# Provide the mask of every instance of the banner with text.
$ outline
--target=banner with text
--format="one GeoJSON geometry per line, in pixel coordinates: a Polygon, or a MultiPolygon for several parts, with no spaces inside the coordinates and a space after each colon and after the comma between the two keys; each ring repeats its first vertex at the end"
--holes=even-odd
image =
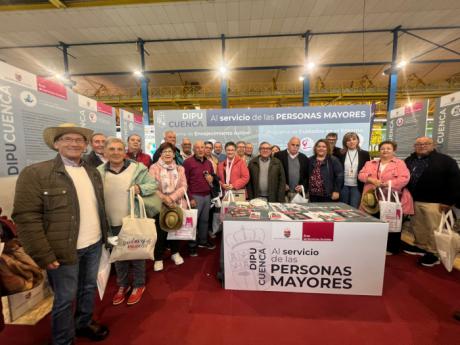
{"type": "Polygon", "coordinates": [[[406,157],[414,151],[413,146],[417,137],[426,135],[426,131],[428,108],[428,100],[422,101],[415,101],[410,106],[406,106],[395,109],[388,113],[387,118],[387,139],[397,142],[397,157],[406,157]]]}
{"type": "Polygon", "coordinates": [[[291,222],[225,221],[223,234],[225,277],[225,288],[235,290],[276,291],[285,292],[360,295],[382,295],[388,223],[346,222],[333,223],[329,222],[291,222]]]}
{"type": "Polygon", "coordinates": [[[21,169],[30,164],[50,159],[57,154],[48,148],[43,141],[43,131],[46,127],[55,126],[65,122],[71,122],[81,126],[90,128],[97,132],[101,132],[107,135],[114,135],[116,131],[115,113],[112,107],[75,93],[71,89],[52,79],[41,77],[2,62],[0,62],[0,165],[0,177],[18,175],[21,169]]]}
{"type": "Polygon", "coordinates": [[[127,141],[130,136],[134,134],[139,135],[141,138],[142,148],[145,149],[144,140],[145,136],[144,129],[143,118],[142,114],[138,114],[132,113],[122,109],[120,109],[120,126],[121,136],[122,140],[127,141]]]}
{"type": "Polygon", "coordinates": [[[432,136],[438,151],[452,156],[460,165],[460,91],[455,93],[444,96],[438,99],[436,103],[436,107],[434,115],[433,132],[432,136]]]}
{"type": "Polygon", "coordinates": [[[157,147],[161,143],[165,130],[172,130],[176,132],[178,145],[183,138],[187,137],[194,141],[199,139],[224,142],[242,140],[253,143],[257,147],[261,141],[267,141],[282,148],[286,147],[287,143],[292,136],[298,136],[301,140],[301,152],[311,156],[313,145],[317,140],[325,137],[328,132],[337,132],[339,137],[338,146],[340,146],[341,139],[346,132],[357,132],[361,140],[361,147],[367,150],[369,146],[371,115],[371,105],[354,105],[347,106],[305,107],[279,108],[231,109],[191,110],[163,110],[154,112],[154,120],[157,133],[156,140],[157,147]]]}

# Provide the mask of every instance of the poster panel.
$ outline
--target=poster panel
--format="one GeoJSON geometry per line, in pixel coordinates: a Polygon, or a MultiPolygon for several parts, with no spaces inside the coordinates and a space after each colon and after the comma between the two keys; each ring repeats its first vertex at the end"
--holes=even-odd
{"type": "Polygon", "coordinates": [[[301,107],[283,108],[229,109],[155,111],[154,116],[157,131],[156,142],[158,147],[163,137],[163,133],[167,130],[172,130],[176,132],[178,145],[185,136],[194,141],[199,139],[224,142],[242,140],[253,143],[256,148],[261,141],[267,141],[285,148],[291,136],[298,136],[301,140],[301,152],[311,156],[313,144],[319,139],[325,137],[328,132],[337,132],[339,137],[339,143],[345,133],[351,131],[357,132],[361,140],[362,149],[368,149],[370,132],[371,110],[370,105],[356,105],[354,106],[301,107]]]}
{"type": "Polygon", "coordinates": [[[142,114],[137,114],[127,111],[123,109],[120,109],[120,126],[121,136],[122,140],[127,141],[129,137],[134,134],[141,136],[142,149],[145,150],[145,142],[144,144],[145,137],[143,121],[143,117],[142,114]]]}
{"type": "Polygon", "coordinates": [[[450,155],[460,164],[460,91],[455,93],[444,96],[440,98],[436,101],[436,106],[434,114],[433,131],[432,137],[436,145],[436,149],[440,152],[450,155]]]}
{"type": "Polygon", "coordinates": [[[414,151],[413,146],[417,137],[426,135],[427,118],[428,110],[428,100],[416,101],[410,105],[394,109],[387,114],[387,139],[397,142],[398,147],[396,153],[398,157],[404,158],[410,155],[414,151]]]}
{"type": "Polygon", "coordinates": [[[341,294],[350,295],[382,295],[388,224],[384,223],[350,222],[323,222],[225,221],[223,234],[225,277],[225,288],[235,290],[274,291],[285,292],[341,294]]]}

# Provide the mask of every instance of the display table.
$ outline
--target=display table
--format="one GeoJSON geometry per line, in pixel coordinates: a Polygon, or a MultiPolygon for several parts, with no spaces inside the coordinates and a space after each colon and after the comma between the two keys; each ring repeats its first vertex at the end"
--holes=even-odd
{"type": "Polygon", "coordinates": [[[227,208],[224,220],[223,233],[225,289],[244,290],[363,295],[382,295],[388,224],[380,221],[342,203],[312,203],[303,205],[287,204],[270,204],[269,208],[255,208],[246,203],[233,203],[227,208]]]}

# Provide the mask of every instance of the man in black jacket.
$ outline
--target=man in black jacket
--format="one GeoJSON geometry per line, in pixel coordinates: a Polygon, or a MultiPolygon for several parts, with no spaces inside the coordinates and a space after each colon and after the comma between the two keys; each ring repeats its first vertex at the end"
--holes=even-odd
{"type": "Polygon", "coordinates": [[[302,185],[306,194],[308,191],[308,186],[309,178],[308,174],[309,168],[309,158],[299,151],[300,145],[300,138],[296,137],[292,137],[287,144],[287,149],[276,153],[274,156],[280,160],[283,166],[286,179],[286,201],[290,202],[297,193],[301,193],[302,185]]]}
{"type": "Polygon", "coordinates": [[[83,160],[89,165],[95,168],[102,164],[106,162],[106,160],[104,157],[104,145],[106,140],[106,136],[101,133],[96,133],[91,136],[90,144],[92,149],[91,153],[84,155],[83,160]]]}
{"type": "Polygon", "coordinates": [[[455,160],[449,156],[436,151],[433,140],[428,137],[417,138],[414,146],[415,152],[408,157],[405,161],[411,175],[410,181],[407,186],[413,197],[414,201],[414,205],[415,215],[411,217],[411,226],[415,239],[415,246],[409,246],[403,251],[409,254],[416,255],[424,255],[419,261],[422,266],[430,267],[439,264],[439,260],[434,239],[434,230],[440,223],[442,211],[446,211],[454,204],[458,197],[460,177],[460,170],[455,160]]]}

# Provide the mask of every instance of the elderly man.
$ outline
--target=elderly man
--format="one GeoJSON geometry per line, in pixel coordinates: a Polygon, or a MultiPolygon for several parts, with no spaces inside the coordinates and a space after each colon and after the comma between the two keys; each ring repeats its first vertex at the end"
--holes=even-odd
{"type": "Polygon", "coordinates": [[[246,164],[248,164],[251,159],[254,158],[253,155],[253,144],[249,142],[248,141],[245,145],[245,149],[244,149],[246,161],[246,164]]]}
{"type": "Polygon", "coordinates": [[[106,241],[108,225],[106,219],[102,179],[97,170],[82,161],[81,156],[85,150],[92,131],[72,124],[63,124],[57,127],[46,128],[43,134],[45,143],[58,153],[54,159],[29,166],[22,171],[17,181],[14,205],[13,218],[17,225],[19,237],[27,253],[36,261],[39,266],[47,270],[49,281],[54,293],[54,301],[52,311],[52,341],[54,345],[66,345],[73,344],[75,335],[85,337],[96,341],[105,339],[109,333],[108,328],[92,320],[95,295],[97,285],[96,281],[102,245],[106,241]]]}
{"type": "Polygon", "coordinates": [[[258,198],[263,198],[270,202],[285,202],[285,188],[286,182],[284,170],[281,162],[276,158],[271,156],[271,145],[267,142],[262,142],[259,146],[259,155],[251,160],[248,166],[248,168],[250,175],[250,180],[247,186],[247,190],[249,199],[258,198]]]}
{"type": "MultiPolygon", "coordinates": [[[[176,141],[177,139],[176,134],[173,130],[169,130],[164,132],[164,142],[166,142],[170,143],[174,146],[175,150],[175,158],[174,158],[177,165],[183,165],[184,159],[180,151],[176,146],[176,141]]],[[[153,156],[152,163],[156,163],[159,159],[161,155],[158,150],[157,150],[153,156]]]]}
{"type": "Polygon", "coordinates": [[[300,138],[296,137],[292,137],[287,144],[287,149],[279,152],[275,153],[274,157],[278,158],[281,162],[283,166],[286,179],[286,198],[289,203],[297,193],[301,193],[302,185],[306,194],[308,192],[309,176],[308,174],[309,170],[309,158],[304,154],[299,152],[300,146],[300,138]]]}
{"type": "Polygon", "coordinates": [[[196,241],[189,241],[189,248],[190,256],[197,256],[197,252],[196,247],[205,248],[212,250],[216,246],[208,240],[208,227],[210,208],[211,196],[211,192],[214,176],[214,172],[212,164],[210,160],[206,159],[205,154],[205,143],[200,140],[195,142],[193,147],[194,153],[193,157],[186,160],[183,165],[187,181],[188,188],[187,193],[191,200],[192,207],[197,207],[198,211],[198,221],[196,241]]]}
{"type": "Polygon", "coordinates": [[[329,144],[331,148],[332,152],[332,155],[340,159],[341,155],[341,149],[338,147],[336,145],[338,138],[338,137],[337,133],[333,132],[331,132],[326,135],[326,140],[329,144]]]}
{"type": "Polygon", "coordinates": [[[218,159],[212,154],[213,148],[213,143],[210,141],[205,141],[205,157],[209,160],[210,160],[213,166],[214,172],[218,173],[217,172],[218,159]]]}
{"type": "Polygon", "coordinates": [[[448,210],[458,200],[460,177],[460,171],[455,160],[449,156],[436,151],[433,140],[428,137],[417,137],[414,147],[415,152],[408,157],[405,161],[411,175],[409,183],[407,186],[413,197],[415,214],[411,218],[411,230],[413,231],[415,239],[415,246],[406,246],[404,252],[414,255],[424,255],[419,259],[419,264],[430,267],[440,263],[437,255],[436,245],[434,239],[434,230],[440,223],[442,211],[448,210]]]}
{"type": "Polygon", "coordinates": [[[219,163],[222,161],[225,161],[226,157],[226,156],[223,152],[223,146],[221,142],[217,141],[214,144],[214,148],[213,155],[217,158],[219,163]]]}
{"type": "Polygon", "coordinates": [[[141,147],[142,142],[142,138],[137,134],[133,134],[128,137],[128,142],[127,140],[128,145],[127,156],[132,160],[142,163],[148,168],[151,166],[152,162],[151,157],[147,154],[143,153],[141,147]]]}
{"type": "Polygon", "coordinates": [[[193,156],[192,148],[192,144],[190,139],[186,137],[184,137],[181,144],[182,151],[180,153],[184,161],[192,156],[193,156]]]}
{"type": "Polygon", "coordinates": [[[95,133],[91,136],[90,143],[92,151],[88,154],[83,157],[83,161],[84,160],[91,166],[96,168],[107,161],[104,157],[104,146],[106,138],[105,134],[99,133],[95,133]]]}

